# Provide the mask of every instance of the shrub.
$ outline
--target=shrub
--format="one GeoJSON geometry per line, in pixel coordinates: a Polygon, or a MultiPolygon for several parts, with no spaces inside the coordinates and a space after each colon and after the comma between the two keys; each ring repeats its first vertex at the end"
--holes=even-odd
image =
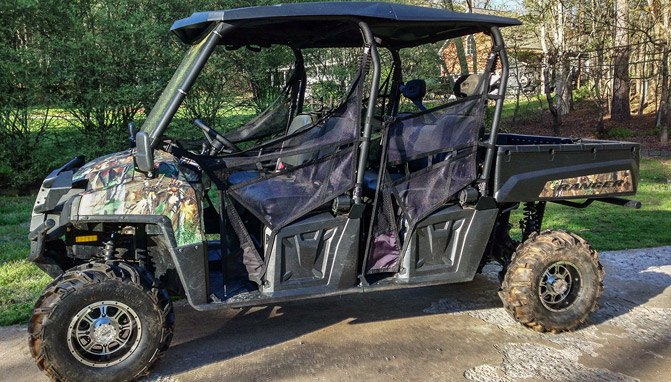
{"type": "Polygon", "coordinates": [[[609,136],[613,138],[617,138],[619,139],[624,138],[628,138],[632,137],[636,135],[633,131],[627,128],[622,128],[618,127],[616,128],[612,128],[608,133],[609,136]]]}

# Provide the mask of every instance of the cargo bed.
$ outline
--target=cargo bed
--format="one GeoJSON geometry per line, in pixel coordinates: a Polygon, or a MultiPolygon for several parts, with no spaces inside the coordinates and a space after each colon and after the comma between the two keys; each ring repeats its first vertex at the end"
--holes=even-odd
{"type": "Polygon", "coordinates": [[[497,134],[497,150],[493,182],[494,197],[499,202],[519,202],[545,200],[585,199],[632,195],[636,193],[639,176],[640,147],[639,143],[508,134],[497,134]]]}

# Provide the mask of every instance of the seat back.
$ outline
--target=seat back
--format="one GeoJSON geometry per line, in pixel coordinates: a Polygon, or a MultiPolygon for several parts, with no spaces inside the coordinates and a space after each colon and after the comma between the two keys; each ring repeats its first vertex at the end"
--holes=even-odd
{"type": "MultiPolygon", "coordinates": [[[[287,131],[287,135],[290,135],[298,131],[302,128],[313,124],[318,121],[318,116],[313,113],[301,113],[294,117],[287,131]]],[[[283,169],[285,165],[293,166],[297,166],[302,164],[311,159],[315,155],[312,153],[303,153],[305,154],[300,154],[279,158],[277,162],[277,169],[279,170],[283,169]]]]}

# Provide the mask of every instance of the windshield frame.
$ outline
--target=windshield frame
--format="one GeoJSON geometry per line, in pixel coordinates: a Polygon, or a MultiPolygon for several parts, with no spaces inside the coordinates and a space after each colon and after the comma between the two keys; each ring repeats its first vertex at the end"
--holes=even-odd
{"type": "Polygon", "coordinates": [[[150,146],[153,150],[159,145],[161,137],[171,122],[174,116],[212,53],[226,31],[234,27],[220,21],[211,28],[199,42],[191,46],[157,101],[154,105],[142,126],[141,132],[148,135],[150,146]]]}

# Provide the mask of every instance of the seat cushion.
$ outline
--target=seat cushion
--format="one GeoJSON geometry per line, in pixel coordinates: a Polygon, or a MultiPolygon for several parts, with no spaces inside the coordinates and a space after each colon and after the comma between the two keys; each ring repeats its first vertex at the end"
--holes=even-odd
{"type": "Polygon", "coordinates": [[[228,181],[229,185],[235,185],[240,184],[245,182],[259,177],[260,175],[259,171],[239,171],[241,172],[236,172],[232,174],[228,177],[228,181]]]}
{"type": "MultiPolygon", "coordinates": [[[[378,171],[370,169],[364,172],[364,188],[369,191],[377,191],[377,185],[378,171]]],[[[391,173],[390,176],[393,182],[403,177],[403,174],[397,173],[391,173]]]]}

